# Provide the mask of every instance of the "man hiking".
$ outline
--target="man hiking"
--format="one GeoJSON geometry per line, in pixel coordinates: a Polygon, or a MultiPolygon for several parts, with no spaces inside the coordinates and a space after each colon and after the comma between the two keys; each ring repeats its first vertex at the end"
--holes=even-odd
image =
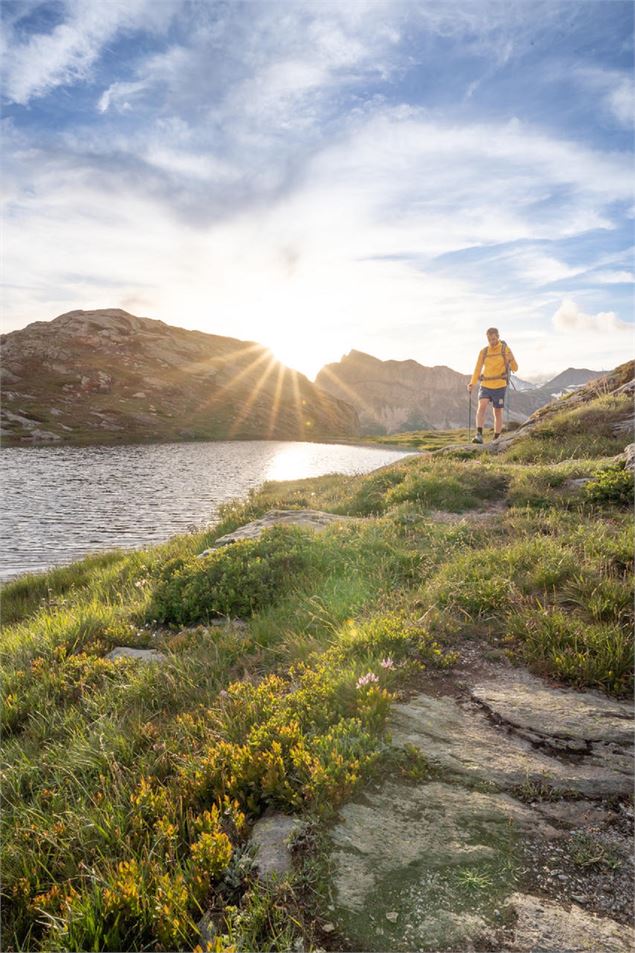
{"type": "Polygon", "coordinates": [[[518,365],[511,351],[505,342],[500,340],[498,329],[490,327],[487,331],[488,346],[482,349],[479,354],[471,381],[467,385],[468,392],[472,392],[473,387],[480,381],[476,419],[477,433],[471,443],[483,444],[483,427],[488,404],[491,400],[493,408],[495,426],[494,440],[498,439],[502,430],[505,395],[510,378],[511,371],[518,371],[518,365]]]}

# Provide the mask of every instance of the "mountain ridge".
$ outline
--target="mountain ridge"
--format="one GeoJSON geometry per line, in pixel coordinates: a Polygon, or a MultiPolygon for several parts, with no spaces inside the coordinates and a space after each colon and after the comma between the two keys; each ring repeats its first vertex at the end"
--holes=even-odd
{"type": "MultiPolygon", "coordinates": [[[[448,430],[465,427],[470,407],[465,387],[471,377],[443,365],[426,366],[412,359],[384,361],[354,348],[338,361],[325,365],[314,379],[318,385],[332,394],[353,404],[359,415],[362,432],[370,436],[428,429],[448,430]]],[[[536,410],[553,399],[555,392],[580,385],[604,373],[570,368],[540,387],[509,388],[506,412],[508,420],[522,423],[536,410]]]]}
{"type": "Polygon", "coordinates": [[[156,319],[140,317],[118,309],[68,311],[48,322],[36,322],[0,337],[2,355],[1,376],[4,392],[1,435],[6,445],[49,443],[111,443],[203,439],[338,439],[354,437],[359,427],[357,415],[350,405],[321,390],[307,378],[277,362],[269,350],[258,343],[181,328],[156,319]]]}

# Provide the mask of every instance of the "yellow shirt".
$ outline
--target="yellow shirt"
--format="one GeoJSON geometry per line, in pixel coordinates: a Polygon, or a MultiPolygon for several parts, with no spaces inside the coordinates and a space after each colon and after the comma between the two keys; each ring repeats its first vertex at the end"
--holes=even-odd
{"type": "Polygon", "coordinates": [[[502,344],[500,340],[494,347],[488,346],[482,350],[479,354],[471,381],[472,386],[477,384],[482,374],[482,384],[489,388],[498,388],[505,387],[508,382],[506,378],[506,361],[510,371],[518,371],[518,365],[508,345],[506,345],[505,358],[502,352],[502,344]]]}

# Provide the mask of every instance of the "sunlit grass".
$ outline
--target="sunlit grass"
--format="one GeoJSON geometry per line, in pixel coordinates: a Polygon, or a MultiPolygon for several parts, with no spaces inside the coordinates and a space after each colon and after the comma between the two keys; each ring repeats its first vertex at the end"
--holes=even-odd
{"type": "Polygon", "coordinates": [[[432,667],[450,665],[465,636],[495,637],[515,662],[557,679],[619,695],[629,690],[632,667],[632,525],[608,459],[589,455],[561,460],[551,450],[569,453],[581,436],[565,419],[562,431],[539,439],[552,449],[532,463],[520,462],[522,454],[464,460],[421,456],[362,477],[331,476],[267,485],[246,500],[224,506],[217,526],[140,552],[107,554],[5,586],[0,658],[4,689],[3,937],[5,949],[58,950],[192,949],[198,941],[198,920],[212,908],[218,949],[288,949],[308,928],[291,887],[262,888],[253,880],[245,850],[250,825],[268,806],[323,819],[378,770],[385,752],[384,725],[394,693],[432,667]],[[273,508],[319,508],[347,517],[318,534],[288,526],[197,559],[215,539],[273,508]],[[114,645],[153,647],[166,655],[161,665],[105,658],[114,645]],[[570,482],[583,476],[601,485],[600,497],[570,482]]]}

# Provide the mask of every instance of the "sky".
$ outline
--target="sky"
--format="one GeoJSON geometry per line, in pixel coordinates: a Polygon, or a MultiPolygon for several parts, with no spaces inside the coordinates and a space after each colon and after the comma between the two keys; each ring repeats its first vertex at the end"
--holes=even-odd
{"type": "Polygon", "coordinates": [[[614,0],[491,2],[487,0],[255,0],[2,0],[0,46],[2,67],[3,327],[5,332],[76,309],[119,308],[174,325],[263,343],[282,361],[313,378],[321,366],[354,348],[384,359],[411,359],[470,373],[489,326],[497,326],[517,357],[521,379],[545,379],[569,366],[608,369],[633,356],[634,223],[633,156],[633,3],[614,0]]]}

